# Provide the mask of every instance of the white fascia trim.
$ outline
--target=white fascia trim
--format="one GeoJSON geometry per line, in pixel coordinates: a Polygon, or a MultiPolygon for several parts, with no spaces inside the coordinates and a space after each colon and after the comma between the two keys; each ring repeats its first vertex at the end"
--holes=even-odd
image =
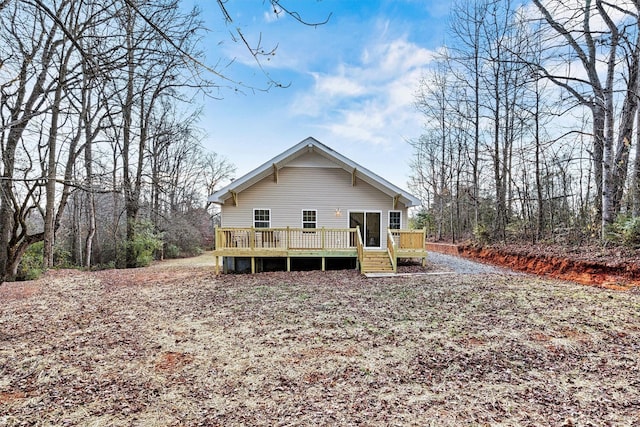
{"type": "Polygon", "coordinates": [[[231,196],[231,191],[238,193],[273,173],[273,165],[280,168],[307,151],[314,151],[339,165],[346,171],[351,173],[355,169],[358,177],[391,197],[401,196],[400,201],[407,207],[418,206],[422,203],[419,199],[358,164],[318,141],[312,137],[308,137],[279,155],[266,162],[252,171],[233,181],[226,186],[209,196],[208,201],[213,203],[222,204],[231,196]]]}

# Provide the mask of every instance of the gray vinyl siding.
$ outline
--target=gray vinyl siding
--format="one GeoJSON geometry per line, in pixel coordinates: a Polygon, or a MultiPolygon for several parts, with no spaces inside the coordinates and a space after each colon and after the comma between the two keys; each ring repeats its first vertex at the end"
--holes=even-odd
{"type": "MultiPolygon", "coordinates": [[[[356,185],[352,187],[352,174],[340,168],[314,167],[284,167],[278,173],[278,183],[274,182],[273,174],[241,192],[237,196],[238,206],[233,206],[232,200],[228,199],[222,207],[222,227],[253,227],[253,209],[271,209],[271,227],[302,227],[302,210],[317,210],[317,227],[338,228],[349,228],[349,211],[380,211],[381,217],[383,242],[386,242],[386,231],[389,218],[388,211],[393,210],[393,198],[361,180],[357,178],[356,185]],[[336,216],[336,209],[340,209],[341,216],[336,216]]],[[[402,212],[401,222],[404,228],[407,223],[407,209],[399,205],[397,210],[402,212]]]]}

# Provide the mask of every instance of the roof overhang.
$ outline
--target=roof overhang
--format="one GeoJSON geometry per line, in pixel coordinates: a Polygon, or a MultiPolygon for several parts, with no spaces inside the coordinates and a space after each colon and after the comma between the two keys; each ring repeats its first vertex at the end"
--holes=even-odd
{"type": "Polygon", "coordinates": [[[207,201],[218,204],[224,204],[226,200],[232,197],[271,175],[277,179],[277,171],[296,158],[308,152],[316,153],[326,158],[348,172],[354,174],[354,178],[358,178],[398,201],[407,207],[419,206],[421,202],[418,198],[398,187],[376,174],[361,166],[327,146],[321,143],[312,137],[308,137],[279,155],[266,162],[252,171],[233,181],[210,196],[207,201]]]}

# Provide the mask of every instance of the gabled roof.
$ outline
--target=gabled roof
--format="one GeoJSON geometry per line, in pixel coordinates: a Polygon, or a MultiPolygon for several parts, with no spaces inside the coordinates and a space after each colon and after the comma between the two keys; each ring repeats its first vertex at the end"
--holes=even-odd
{"type": "Polygon", "coordinates": [[[357,177],[391,197],[399,196],[399,201],[408,207],[417,206],[421,204],[419,199],[351,160],[318,141],[312,137],[308,137],[292,147],[243,176],[235,180],[210,196],[208,200],[213,203],[222,204],[235,193],[242,191],[274,173],[274,169],[280,169],[290,162],[303,154],[311,152],[316,153],[331,161],[349,173],[355,172],[357,177]]]}

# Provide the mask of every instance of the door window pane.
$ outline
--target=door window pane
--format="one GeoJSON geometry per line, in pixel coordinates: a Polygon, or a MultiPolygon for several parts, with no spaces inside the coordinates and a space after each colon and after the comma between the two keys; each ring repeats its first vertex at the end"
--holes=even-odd
{"type": "Polygon", "coordinates": [[[370,247],[380,247],[380,212],[366,212],[366,220],[365,224],[366,230],[366,237],[365,246],[370,247]]]}
{"type": "MultiPolygon", "coordinates": [[[[364,228],[364,212],[350,212],[349,217],[349,227],[354,228],[359,227],[360,236],[364,244],[365,241],[364,228]]],[[[352,247],[356,247],[356,241],[354,235],[352,235],[352,240],[350,243],[352,247]]]]}

